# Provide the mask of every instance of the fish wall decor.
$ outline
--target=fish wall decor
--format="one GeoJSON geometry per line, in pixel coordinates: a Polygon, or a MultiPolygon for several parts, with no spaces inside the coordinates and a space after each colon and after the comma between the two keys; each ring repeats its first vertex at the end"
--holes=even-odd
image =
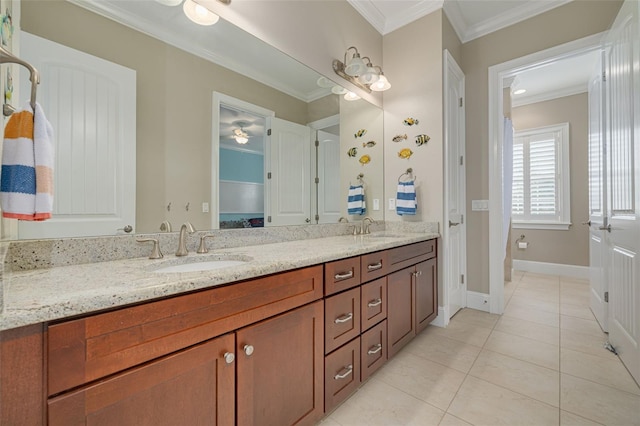
{"type": "Polygon", "coordinates": [[[367,130],[365,129],[359,129],[354,135],[355,138],[358,138],[364,136],[367,132],[367,130]]]}
{"type": "Polygon", "coordinates": [[[430,138],[428,135],[424,134],[420,134],[415,137],[415,142],[417,146],[421,146],[427,143],[430,139],[430,138]]]}
{"type": "Polygon", "coordinates": [[[347,153],[349,157],[355,157],[357,154],[357,148],[355,147],[353,147],[349,149],[347,153]]]}
{"type": "Polygon", "coordinates": [[[406,140],[408,138],[407,134],[403,134],[405,135],[396,135],[392,140],[397,143],[403,141],[401,140],[406,140]]]}
{"type": "Polygon", "coordinates": [[[376,142],[372,140],[362,144],[363,147],[368,147],[370,148],[375,146],[376,144],[376,142]]]}
{"type": "Polygon", "coordinates": [[[419,120],[411,117],[410,117],[403,120],[403,124],[407,126],[411,126],[419,124],[419,120]]]}
{"type": "Polygon", "coordinates": [[[403,148],[398,152],[398,156],[403,159],[409,159],[413,153],[414,152],[410,150],[412,149],[407,148],[403,148]]]}
{"type": "Polygon", "coordinates": [[[365,154],[366,155],[361,156],[359,160],[359,161],[363,166],[371,162],[371,158],[370,156],[365,154]]]}

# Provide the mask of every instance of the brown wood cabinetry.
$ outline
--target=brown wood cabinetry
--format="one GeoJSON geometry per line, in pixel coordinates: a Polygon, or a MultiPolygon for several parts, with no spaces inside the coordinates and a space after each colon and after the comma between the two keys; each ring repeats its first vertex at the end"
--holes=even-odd
{"type": "Polygon", "coordinates": [[[360,337],[359,337],[344,345],[329,355],[325,356],[325,411],[329,412],[358,388],[360,382],[360,337]]]}
{"type": "Polygon", "coordinates": [[[323,309],[322,300],[239,330],[237,334],[237,425],[241,426],[260,425],[271,426],[292,425],[314,425],[323,415],[323,384],[324,380],[323,369],[324,360],[323,345],[323,309]]]}
{"type": "Polygon", "coordinates": [[[368,379],[371,375],[381,367],[387,359],[387,321],[384,320],[361,335],[361,381],[363,382],[368,379]]]}
{"type": "Polygon", "coordinates": [[[235,402],[235,364],[225,362],[225,353],[234,353],[235,337],[231,333],[146,364],[92,385],[50,399],[48,405],[48,426],[112,425],[127,426],[197,425],[212,424],[230,426],[234,424],[235,402]]]}
{"type": "Polygon", "coordinates": [[[327,354],[360,334],[361,297],[360,286],[325,299],[325,353],[327,354]]]}
{"type": "MultiPolygon", "coordinates": [[[[387,320],[388,357],[390,358],[409,342],[418,333],[428,326],[430,322],[437,317],[437,260],[435,256],[435,241],[428,241],[425,243],[432,243],[434,248],[427,255],[417,255],[412,258],[423,260],[412,266],[407,267],[391,274],[387,277],[388,295],[387,320]]],[[[403,264],[400,260],[397,264],[403,264]]]]}

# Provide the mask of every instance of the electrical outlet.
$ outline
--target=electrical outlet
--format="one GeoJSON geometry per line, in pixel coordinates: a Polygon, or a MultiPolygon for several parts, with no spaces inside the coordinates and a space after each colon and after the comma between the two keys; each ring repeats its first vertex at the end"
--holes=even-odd
{"type": "Polygon", "coordinates": [[[207,202],[203,202],[202,205],[202,212],[204,213],[208,213],[209,211],[209,203],[207,202]]]}
{"type": "Polygon", "coordinates": [[[396,200],[392,198],[391,197],[388,201],[388,209],[391,210],[395,210],[396,204],[396,200]]]}
{"type": "Polygon", "coordinates": [[[376,211],[380,210],[380,206],[379,199],[373,199],[373,210],[376,211]]]}

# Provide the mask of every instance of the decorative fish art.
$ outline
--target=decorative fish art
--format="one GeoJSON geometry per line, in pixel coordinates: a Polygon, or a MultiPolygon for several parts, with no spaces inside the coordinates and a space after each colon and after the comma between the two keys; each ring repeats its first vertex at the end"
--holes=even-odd
{"type": "Polygon", "coordinates": [[[420,134],[415,137],[415,142],[417,146],[421,146],[427,143],[430,139],[430,138],[428,135],[424,134],[420,134]]]}
{"type": "Polygon", "coordinates": [[[398,153],[398,156],[403,159],[409,159],[413,153],[410,148],[403,148],[405,149],[401,149],[398,153]]]}
{"type": "Polygon", "coordinates": [[[397,143],[403,141],[401,140],[406,140],[408,138],[407,134],[403,134],[405,135],[396,135],[392,140],[397,143]]]}
{"type": "Polygon", "coordinates": [[[376,142],[372,140],[362,144],[363,147],[367,147],[370,148],[375,146],[376,144],[376,142]]]}
{"type": "Polygon", "coordinates": [[[419,124],[419,120],[411,117],[410,117],[403,120],[403,124],[407,126],[411,126],[419,124]]]}
{"type": "Polygon", "coordinates": [[[348,156],[351,157],[355,157],[357,154],[357,148],[355,147],[353,147],[348,150],[348,156]]]}
{"type": "Polygon", "coordinates": [[[367,131],[366,129],[359,129],[354,135],[355,138],[357,138],[361,137],[365,135],[367,131]]]}
{"type": "Polygon", "coordinates": [[[362,165],[366,165],[367,164],[371,161],[371,157],[368,155],[364,155],[360,157],[359,161],[362,165]]]}

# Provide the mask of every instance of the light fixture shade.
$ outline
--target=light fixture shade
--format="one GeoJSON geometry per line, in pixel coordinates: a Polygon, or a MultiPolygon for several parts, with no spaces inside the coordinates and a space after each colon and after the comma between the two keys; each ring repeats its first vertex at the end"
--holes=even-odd
{"type": "Polygon", "coordinates": [[[370,86],[371,90],[376,91],[383,91],[388,90],[391,86],[391,85],[383,73],[380,73],[378,81],[377,81],[370,86]]]}
{"type": "Polygon", "coordinates": [[[359,96],[353,92],[349,91],[344,95],[344,99],[348,101],[354,101],[362,98],[359,96]]]}
{"type": "Polygon", "coordinates": [[[360,83],[369,85],[374,83],[378,81],[379,80],[379,76],[378,72],[375,68],[371,67],[367,67],[366,71],[360,75],[359,74],[358,80],[360,83]]]}
{"type": "Polygon", "coordinates": [[[177,6],[181,4],[182,2],[182,0],[154,0],[157,2],[167,6],[177,6]]]}
{"type": "Polygon", "coordinates": [[[235,138],[235,139],[238,144],[245,144],[248,142],[248,138],[244,136],[237,135],[233,137],[235,138]]]}
{"type": "Polygon", "coordinates": [[[187,17],[192,21],[200,25],[212,25],[216,23],[219,19],[218,15],[210,11],[202,5],[198,4],[193,0],[185,0],[183,7],[184,12],[187,17]]]}
{"type": "Polygon", "coordinates": [[[344,88],[338,85],[334,85],[331,90],[333,94],[341,95],[347,93],[347,89],[344,88]]]}
{"type": "Polygon", "coordinates": [[[344,72],[348,75],[353,76],[358,76],[367,71],[367,67],[364,61],[360,57],[359,53],[355,53],[352,58],[345,66],[344,72]]]}

